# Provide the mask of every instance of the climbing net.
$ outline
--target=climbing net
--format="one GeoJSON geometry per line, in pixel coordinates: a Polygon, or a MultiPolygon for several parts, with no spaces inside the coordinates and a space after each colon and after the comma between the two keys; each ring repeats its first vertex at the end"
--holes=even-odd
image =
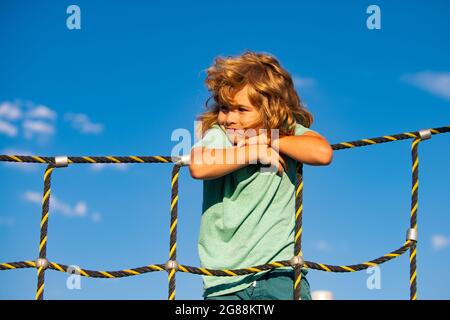
{"type": "Polygon", "coordinates": [[[189,156],[178,157],[158,156],[131,156],[69,157],[65,156],[51,157],[11,155],[0,155],[0,161],[24,163],[39,163],[48,164],[44,173],[44,187],[42,203],[42,213],[40,227],[39,256],[35,261],[25,261],[0,263],[0,270],[9,270],[23,268],[37,268],[37,281],[36,300],[43,300],[46,268],[67,273],[71,268],[66,265],[48,260],[46,249],[52,174],[55,169],[66,167],[70,164],[95,163],[175,163],[172,170],[171,181],[171,202],[170,243],[169,260],[163,264],[153,264],[135,268],[116,271],[97,271],[80,268],[77,270],[81,276],[97,278],[118,278],[138,275],[150,272],[161,271],[167,271],[169,285],[168,300],[175,300],[175,279],[176,271],[209,276],[237,276],[256,273],[266,270],[282,267],[292,267],[294,271],[294,300],[300,300],[300,294],[301,268],[307,268],[330,272],[355,272],[379,265],[395,258],[410,250],[410,300],[417,300],[416,247],[418,237],[417,226],[418,198],[418,171],[419,167],[418,146],[421,141],[431,138],[432,135],[450,132],[450,126],[437,128],[380,137],[340,143],[332,145],[333,150],[338,150],[365,146],[408,139],[413,139],[411,148],[412,152],[412,187],[411,196],[410,227],[407,231],[406,240],[401,247],[378,258],[359,264],[338,266],[319,263],[304,260],[302,251],[303,177],[303,166],[299,162],[297,166],[297,179],[296,183],[294,255],[290,260],[276,261],[261,265],[238,269],[227,269],[219,270],[195,267],[180,264],[176,259],[178,208],[178,178],[180,168],[189,164],[189,156]]]}

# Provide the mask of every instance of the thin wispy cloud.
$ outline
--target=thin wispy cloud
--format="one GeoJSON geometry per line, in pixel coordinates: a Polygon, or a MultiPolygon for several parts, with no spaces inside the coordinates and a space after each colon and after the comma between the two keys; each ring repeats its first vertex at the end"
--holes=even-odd
{"type": "Polygon", "coordinates": [[[16,104],[6,101],[1,103],[0,104],[0,118],[2,118],[10,121],[14,121],[19,119],[22,117],[22,113],[20,107],[16,104]]]}
{"type": "Polygon", "coordinates": [[[16,137],[18,133],[18,128],[14,125],[8,122],[1,119],[0,120],[0,134],[2,134],[6,135],[10,137],[16,137]]]}
{"type": "MultiPolygon", "coordinates": [[[[101,214],[98,212],[91,212],[88,207],[87,203],[84,201],[77,201],[75,205],[71,205],[68,203],[61,200],[53,195],[51,195],[50,204],[50,213],[56,213],[69,218],[88,218],[94,222],[97,222],[101,221],[101,214]]],[[[28,202],[36,204],[41,206],[42,202],[42,194],[38,192],[32,191],[28,191],[23,194],[23,199],[28,202]]]]}
{"type": "Polygon", "coordinates": [[[102,133],[104,128],[103,124],[99,123],[96,123],[92,122],[88,116],[84,114],[71,113],[67,113],[64,117],[66,121],[70,122],[73,128],[80,132],[84,134],[98,134],[102,133]]]}
{"type": "Polygon", "coordinates": [[[49,108],[43,105],[39,105],[27,112],[26,117],[29,118],[40,119],[44,119],[55,120],[57,116],[57,113],[49,108]]]}
{"type": "Polygon", "coordinates": [[[55,130],[54,126],[51,124],[47,123],[43,121],[29,120],[25,120],[23,123],[24,135],[26,139],[30,139],[34,136],[36,135],[49,136],[54,134],[55,130]]]}
{"type": "Polygon", "coordinates": [[[438,251],[450,247],[450,238],[440,234],[436,234],[431,237],[431,243],[433,250],[438,251]]]}
{"type": "Polygon", "coordinates": [[[443,98],[450,101],[450,72],[438,72],[425,71],[416,73],[406,74],[401,77],[401,80],[407,83],[438,97],[443,98]]]}

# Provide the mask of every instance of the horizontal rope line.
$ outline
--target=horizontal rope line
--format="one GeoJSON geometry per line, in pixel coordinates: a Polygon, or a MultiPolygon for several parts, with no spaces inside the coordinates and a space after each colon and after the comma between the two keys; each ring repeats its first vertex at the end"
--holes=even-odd
{"type": "MultiPolygon", "coordinates": [[[[179,272],[183,272],[202,275],[215,276],[236,276],[261,272],[266,270],[283,268],[288,267],[292,267],[289,260],[277,261],[266,264],[240,269],[229,269],[219,270],[193,267],[179,264],[179,272]]],[[[409,249],[413,242],[406,242],[402,247],[379,258],[360,264],[344,266],[340,266],[330,265],[307,261],[306,260],[303,267],[307,268],[330,272],[353,272],[366,269],[373,265],[378,265],[398,257],[409,249]]],[[[126,269],[117,271],[102,271],[88,270],[80,268],[78,271],[81,275],[97,278],[116,278],[133,276],[156,271],[165,271],[165,264],[155,264],[142,267],[130,269],[126,269]]],[[[29,262],[23,261],[19,262],[0,263],[0,270],[9,270],[23,268],[32,268],[29,262]]],[[[66,273],[69,266],[53,262],[49,262],[49,267],[47,268],[66,273]]]]}
{"type": "MultiPolygon", "coordinates": [[[[92,156],[72,157],[68,157],[68,162],[77,164],[84,163],[174,163],[182,159],[181,157],[161,156],[92,156]]],[[[343,142],[331,145],[332,149],[337,150],[366,146],[414,138],[420,138],[419,132],[408,132],[404,133],[392,135],[387,135],[380,137],[343,142]]],[[[9,162],[34,163],[47,163],[55,165],[53,157],[15,155],[0,155],[0,161],[9,162]]],[[[446,133],[450,132],[450,126],[444,126],[446,127],[433,128],[429,129],[432,135],[446,133]]]]}

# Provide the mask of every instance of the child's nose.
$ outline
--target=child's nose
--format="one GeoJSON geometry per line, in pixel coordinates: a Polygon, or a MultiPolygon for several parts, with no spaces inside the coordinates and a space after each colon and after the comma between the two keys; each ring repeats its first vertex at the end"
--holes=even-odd
{"type": "Polygon", "coordinates": [[[227,122],[227,123],[231,125],[232,124],[238,123],[239,118],[239,114],[236,112],[232,111],[228,113],[227,122]]]}

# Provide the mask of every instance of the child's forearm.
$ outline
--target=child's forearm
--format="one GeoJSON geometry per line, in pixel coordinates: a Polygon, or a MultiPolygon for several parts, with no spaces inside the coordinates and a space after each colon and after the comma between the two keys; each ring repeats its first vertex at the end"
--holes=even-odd
{"type": "Polygon", "coordinates": [[[195,179],[199,179],[206,180],[218,178],[246,166],[251,163],[255,164],[256,160],[250,154],[248,145],[243,147],[233,147],[221,149],[215,149],[199,147],[200,148],[194,148],[191,153],[191,161],[189,168],[191,176],[195,179]]]}
{"type": "Polygon", "coordinates": [[[300,136],[285,136],[279,139],[278,142],[279,152],[284,154],[297,161],[311,165],[327,165],[331,163],[332,159],[333,151],[331,147],[325,139],[313,136],[305,135],[300,136]]]}

